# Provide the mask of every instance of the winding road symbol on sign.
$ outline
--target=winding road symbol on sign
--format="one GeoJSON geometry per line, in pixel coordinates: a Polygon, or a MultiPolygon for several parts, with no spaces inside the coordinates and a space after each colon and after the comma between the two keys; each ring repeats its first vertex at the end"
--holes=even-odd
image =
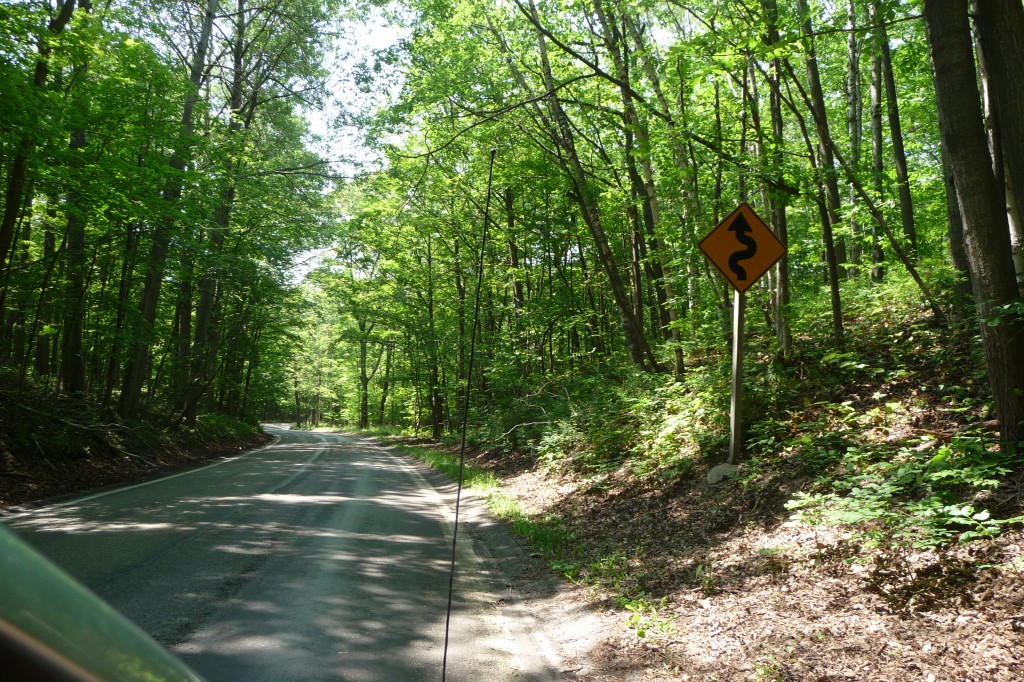
{"type": "Polygon", "coordinates": [[[746,260],[755,256],[757,252],[757,243],[749,235],[752,229],[741,213],[736,218],[727,229],[735,234],[737,241],[746,247],[744,250],[734,252],[729,258],[728,263],[729,267],[740,281],[746,281],[747,277],[746,270],[739,264],[741,260],[746,260]]]}
{"type": "Polygon", "coordinates": [[[701,240],[699,247],[738,292],[743,293],[780,259],[787,253],[786,247],[746,203],[742,204],[701,240]]]}

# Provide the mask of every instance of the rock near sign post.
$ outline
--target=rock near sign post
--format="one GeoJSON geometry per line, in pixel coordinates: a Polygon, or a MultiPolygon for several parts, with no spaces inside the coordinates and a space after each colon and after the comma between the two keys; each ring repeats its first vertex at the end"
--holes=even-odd
{"type": "Polygon", "coordinates": [[[727,463],[713,468],[709,474],[709,482],[714,483],[733,473],[742,446],[742,408],[745,300],[746,291],[786,254],[786,247],[755,213],[745,201],[704,237],[698,246],[734,288],[732,379],[732,390],[730,408],[730,443],[727,463]]]}

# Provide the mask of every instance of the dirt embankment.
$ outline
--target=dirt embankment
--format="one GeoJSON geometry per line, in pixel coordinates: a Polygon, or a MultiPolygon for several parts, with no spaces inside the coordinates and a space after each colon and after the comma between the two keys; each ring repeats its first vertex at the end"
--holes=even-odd
{"type": "Polygon", "coordinates": [[[163,428],[147,422],[123,423],[110,410],[103,410],[85,402],[62,398],[17,397],[0,391],[0,508],[139,479],[196,465],[209,460],[243,451],[267,441],[269,437],[254,427],[224,420],[201,424],[197,429],[163,428]]]}

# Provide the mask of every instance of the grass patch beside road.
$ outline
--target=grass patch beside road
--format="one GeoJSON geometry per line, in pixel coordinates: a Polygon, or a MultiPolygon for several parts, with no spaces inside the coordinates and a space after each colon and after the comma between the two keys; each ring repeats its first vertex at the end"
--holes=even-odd
{"type": "MultiPolygon", "coordinates": [[[[502,491],[500,478],[494,473],[467,463],[463,467],[463,481],[464,487],[483,499],[491,514],[510,525],[513,531],[527,540],[532,548],[550,559],[560,555],[564,549],[568,535],[559,516],[552,514],[536,516],[529,514],[515,498],[502,491]]],[[[390,446],[425,463],[455,481],[459,475],[459,459],[456,453],[442,445],[423,443],[411,445],[384,439],[390,446]]]]}

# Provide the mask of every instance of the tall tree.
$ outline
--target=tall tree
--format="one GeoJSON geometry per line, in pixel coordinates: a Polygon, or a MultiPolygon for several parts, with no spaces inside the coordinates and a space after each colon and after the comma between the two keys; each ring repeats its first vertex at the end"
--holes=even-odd
{"type": "Polygon", "coordinates": [[[813,115],[818,141],[818,155],[820,162],[821,183],[824,189],[824,204],[821,209],[824,248],[832,305],[832,323],[834,342],[839,349],[845,345],[843,317],[839,284],[839,266],[840,257],[834,236],[835,227],[839,225],[840,198],[829,124],[820,75],[810,12],[806,0],[796,0],[806,52],[805,62],[813,115]]]}
{"type": "Polygon", "coordinates": [[[1002,160],[1003,167],[997,167],[996,171],[1004,171],[1007,196],[1007,204],[1010,208],[1011,226],[1014,230],[1012,242],[1019,289],[1024,296],[1024,242],[1019,208],[1024,200],[1024,87],[1017,71],[1024,57],[1024,4],[1010,0],[992,0],[977,3],[975,17],[979,42],[982,46],[996,115],[995,122],[1002,147],[996,157],[1002,160]]]}
{"type": "Polygon", "coordinates": [[[125,418],[136,417],[139,408],[142,388],[150,371],[150,354],[168,253],[173,234],[179,226],[177,222],[178,204],[181,200],[185,186],[184,172],[191,160],[196,108],[204,78],[215,16],[219,5],[219,0],[208,0],[189,67],[189,81],[191,89],[186,96],[182,110],[180,136],[169,159],[170,173],[161,194],[168,207],[167,214],[159,228],[153,234],[149,251],[143,290],[139,306],[141,328],[136,331],[129,351],[118,403],[118,413],[125,418]]]}
{"type": "Polygon", "coordinates": [[[528,9],[520,5],[534,27],[551,128],[549,132],[561,151],[560,160],[571,181],[573,198],[579,206],[584,222],[588,228],[597,251],[598,260],[608,280],[613,300],[618,311],[621,325],[633,363],[642,367],[656,368],[658,363],[644,335],[642,324],[637,320],[633,310],[601,218],[597,192],[591,179],[584,169],[576,144],[576,132],[561,102],[548,53],[548,38],[535,3],[531,0],[528,9]]]}
{"type": "MultiPolygon", "coordinates": [[[[964,224],[964,236],[989,379],[993,390],[1003,443],[1010,448],[1024,439],[1024,365],[1018,361],[1024,354],[1024,321],[1018,313],[1001,320],[994,319],[1018,298],[1002,189],[996,182],[986,141],[975,68],[968,14],[968,0],[927,0],[924,12],[933,67],[942,144],[947,147],[964,224]]],[[[1003,49],[993,45],[992,53],[1003,49]]]]}
{"type": "MultiPolygon", "coordinates": [[[[770,163],[778,174],[784,171],[785,132],[781,84],[783,76],[782,58],[773,54],[770,62],[768,79],[771,126],[770,163]]],[[[787,316],[790,299],[790,275],[788,258],[781,258],[774,268],[773,279],[774,292],[773,305],[773,320],[779,352],[783,359],[788,359],[792,352],[792,334],[787,316]]],[[[773,186],[769,190],[769,208],[775,233],[784,245],[788,245],[787,195],[773,186]]],[[[776,0],[762,0],[762,8],[766,26],[765,42],[769,48],[776,49],[780,43],[778,8],[776,0]]]]}
{"type": "MultiPolygon", "coordinates": [[[[68,193],[67,222],[65,237],[68,254],[66,271],[65,304],[61,353],[61,377],[63,390],[70,394],[79,395],[86,390],[86,373],[82,346],[83,328],[86,300],[86,218],[88,211],[84,194],[84,182],[79,179],[68,193]]],[[[71,168],[79,176],[83,175],[83,156],[87,142],[86,121],[88,106],[87,94],[75,95],[73,106],[78,121],[70,135],[71,168]]],[[[85,80],[88,76],[89,67],[87,61],[75,68],[75,79],[85,80]]],[[[88,0],[82,0],[83,11],[89,12],[91,8],[88,0]]]]}
{"type": "Polygon", "coordinates": [[[910,257],[913,258],[917,251],[917,235],[908,172],[907,157],[904,145],[904,137],[899,109],[898,99],[886,23],[889,19],[889,11],[880,10],[880,0],[872,0],[870,8],[875,25],[876,45],[879,55],[882,79],[884,84],[886,108],[892,146],[903,232],[907,244],[910,257]]]}

